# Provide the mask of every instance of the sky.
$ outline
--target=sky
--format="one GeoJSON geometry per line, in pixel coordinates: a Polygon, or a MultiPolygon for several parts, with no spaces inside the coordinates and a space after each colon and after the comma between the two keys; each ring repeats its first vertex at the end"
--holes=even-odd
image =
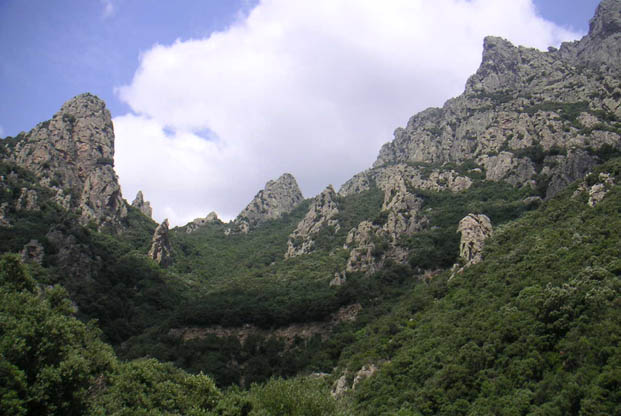
{"type": "Polygon", "coordinates": [[[392,139],[392,132],[417,112],[462,93],[466,80],[479,66],[484,35],[501,36],[516,44],[542,49],[584,36],[598,0],[180,0],[174,2],[143,0],[0,0],[0,137],[18,134],[51,117],[67,99],[86,91],[104,99],[113,116],[116,138],[115,166],[125,198],[131,202],[139,189],[151,203],[155,220],[169,219],[172,225],[180,225],[215,210],[225,220],[233,219],[266,183],[287,171],[295,176],[306,198],[314,196],[331,183],[337,188],[356,173],[371,166],[382,144],[392,139]]]}

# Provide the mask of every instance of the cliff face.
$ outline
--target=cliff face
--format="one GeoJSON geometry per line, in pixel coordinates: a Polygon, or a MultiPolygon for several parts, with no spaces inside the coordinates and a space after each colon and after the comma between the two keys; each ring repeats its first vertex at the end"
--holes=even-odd
{"type": "Polygon", "coordinates": [[[396,163],[422,163],[433,164],[473,162],[485,171],[486,180],[505,181],[517,186],[525,185],[544,187],[548,197],[553,196],[565,185],[581,177],[599,161],[598,154],[602,149],[619,148],[621,140],[621,80],[619,76],[621,64],[620,39],[621,3],[617,1],[603,1],[592,21],[590,33],[578,42],[566,43],[558,50],[552,48],[547,52],[512,45],[508,41],[494,37],[485,38],[482,65],[468,81],[462,96],[450,100],[441,108],[430,108],[412,117],[404,128],[397,128],[393,141],[383,146],[373,167],[377,170],[396,163]]]}
{"type": "Polygon", "coordinates": [[[102,100],[88,93],[77,96],[65,103],[60,110],[48,121],[39,124],[29,132],[18,137],[12,148],[7,151],[9,160],[31,171],[38,177],[40,184],[55,190],[57,203],[78,213],[82,224],[93,222],[101,229],[105,228],[120,229],[122,220],[127,216],[127,207],[122,197],[119,183],[113,168],[114,148],[114,133],[110,114],[102,100]]]}

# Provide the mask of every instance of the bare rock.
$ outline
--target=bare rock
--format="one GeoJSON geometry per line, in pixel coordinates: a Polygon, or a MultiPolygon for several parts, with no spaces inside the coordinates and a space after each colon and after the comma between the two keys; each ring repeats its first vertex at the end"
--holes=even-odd
{"type": "Polygon", "coordinates": [[[338,232],[340,226],[335,218],[339,211],[337,203],[337,195],[331,184],[316,197],[315,197],[306,215],[298,224],[296,228],[289,237],[287,244],[288,248],[284,258],[288,258],[312,252],[314,244],[313,236],[326,226],[333,227],[335,232],[338,232]]]}
{"type": "Polygon", "coordinates": [[[355,390],[357,385],[362,381],[370,377],[375,374],[378,370],[378,368],[373,364],[366,364],[357,372],[354,378],[352,386],[352,390],[355,390]]]}
{"type": "Polygon", "coordinates": [[[215,223],[219,223],[220,221],[216,212],[212,211],[206,217],[202,218],[195,218],[191,223],[186,224],[185,229],[186,233],[191,233],[206,225],[215,223]]]}
{"type": "Polygon", "coordinates": [[[28,242],[24,247],[20,253],[23,263],[33,263],[42,264],[44,255],[44,248],[39,241],[33,239],[28,242]]]}
{"type": "Polygon", "coordinates": [[[464,261],[466,266],[478,263],[482,260],[482,252],[485,240],[491,236],[492,232],[492,225],[490,220],[486,215],[480,214],[469,214],[459,222],[457,232],[461,232],[460,251],[460,258],[464,261]]]}
{"type": "Polygon", "coordinates": [[[140,210],[144,215],[150,218],[152,218],[152,208],[149,201],[145,201],[144,198],[143,194],[141,190],[139,190],[134,200],[131,205],[136,208],[140,210]]]}
{"type": "Polygon", "coordinates": [[[169,224],[168,219],[165,219],[156,229],[153,236],[151,245],[148,256],[163,267],[169,266],[172,262],[172,258],[171,253],[172,251],[169,239],[169,224]]]}
{"type": "Polygon", "coordinates": [[[361,271],[364,272],[373,272],[378,269],[374,256],[376,235],[380,228],[369,221],[363,221],[358,226],[349,231],[344,248],[350,248],[351,249],[346,268],[347,272],[361,271]]]}
{"type": "Polygon", "coordinates": [[[335,398],[341,398],[348,390],[349,392],[349,386],[347,382],[347,375],[343,374],[336,382],[333,387],[331,393],[331,395],[335,398]]]}
{"type": "Polygon", "coordinates": [[[259,191],[252,201],[248,205],[238,216],[234,221],[241,232],[247,232],[252,228],[266,221],[276,219],[280,217],[284,214],[289,213],[303,201],[303,196],[295,179],[291,174],[285,173],[276,180],[268,182],[263,190],[259,191]]]}
{"type": "Polygon", "coordinates": [[[582,193],[586,193],[588,195],[588,199],[587,203],[590,207],[594,207],[604,199],[610,190],[615,184],[614,178],[608,173],[603,172],[598,175],[596,182],[589,186],[586,181],[582,182],[578,188],[574,193],[573,197],[575,198],[582,193]]]}
{"type": "Polygon", "coordinates": [[[484,40],[482,61],[478,70],[468,80],[463,94],[446,102],[442,108],[429,108],[411,117],[405,127],[395,129],[393,140],[382,147],[372,170],[355,176],[341,188],[340,195],[370,189],[377,174],[373,171],[402,164],[429,164],[437,166],[475,161],[486,168],[486,180],[506,181],[515,186],[535,186],[534,180],[540,178],[549,183],[548,198],[556,194],[570,183],[582,177],[596,159],[592,152],[606,145],[621,149],[621,137],[615,124],[621,113],[621,5],[618,0],[603,0],[599,6],[590,26],[589,34],[579,41],[563,44],[561,48],[543,52],[533,48],[517,47],[499,37],[488,37],[484,40]]]}
{"type": "Polygon", "coordinates": [[[64,104],[51,120],[39,124],[16,143],[9,156],[10,160],[31,171],[38,177],[41,184],[57,190],[58,199],[80,215],[80,223],[86,224],[93,220],[99,228],[120,229],[122,220],[128,214],[113,167],[114,149],[114,133],[110,114],[102,100],[88,93],[75,97],[64,104]]]}

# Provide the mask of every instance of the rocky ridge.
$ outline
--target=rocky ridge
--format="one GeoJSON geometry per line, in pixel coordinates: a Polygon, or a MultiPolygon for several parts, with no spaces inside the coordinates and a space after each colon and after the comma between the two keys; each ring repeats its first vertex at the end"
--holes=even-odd
{"type": "MultiPolygon", "coordinates": [[[[75,97],[64,104],[51,120],[39,124],[28,133],[23,133],[5,144],[8,160],[34,173],[39,180],[40,184],[51,189],[55,194],[55,201],[60,205],[77,213],[83,226],[93,221],[100,229],[120,230],[127,213],[126,204],[122,197],[119,182],[113,168],[114,148],[114,133],[110,114],[103,101],[93,95],[87,93],[75,97]]],[[[27,208],[29,199],[33,204],[33,195],[25,195],[27,208]]]]}
{"type": "Polygon", "coordinates": [[[384,145],[374,165],[377,168],[397,163],[429,163],[433,164],[474,162],[485,171],[486,180],[505,181],[517,186],[527,185],[545,188],[547,197],[551,197],[569,183],[585,175],[599,160],[598,154],[603,148],[620,148],[621,84],[619,73],[621,62],[618,27],[621,20],[619,1],[603,1],[592,21],[590,33],[579,41],[545,52],[534,49],[514,46],[502,38],[490,37],[485,38],[482,63],[477,72],[469,78],[464,94],[447,101],[443,108],[430,108],[412,117],[404,128],[397,128],[393,141],[384,145]]]}
{"type": "Polygon", "coordinates": [[[326,226],[333,227],[335,233],[339,231],[340,226],[335,218],[339,211],[337,201],[337,195],[331,184],[324,191],[314,198],[305,217],[299,222],[296,228],[289,237],[287,244],[288,248],[284,258],[288,258],[312,252],[314,244],[313,236],[326,226]]]}
{"type": "Polygon", "coordinates": [[[252,201],[247,205],[233,222],[234,227],[232,231],[238,231],[246,233],[254,227],[269,220],[274,220],[291,211],[302,202],[304,198],[294,177],[290,173],[285,173],[276,180],[271,180],[267,182],[264,189],[259,191],[252,201]]]}
{"type": "MultiPolygon", "coordinates": [[[[513,45],[499,37],[487,37],[484,42],[482,63],[476,73],[469,78],[463,94],[447,101],[442,108],[430,108],[411,117],[405,127],[396,129],[393,140],[382,147],[372,168],[358,174],[341,186],[339,196],[344,197],[377,187],[385,193],[380,221],[364,221],[349,232],[344,248],[351,250],[345,270],[371,272],[380,268],[385,260],[406,261],[408,253],[398,245],[398,236],[411,234],[425,228],[427,218],[420,212],[421,202],[416,190],[461,192],[469,188],[477,178],[529,188],[545,198],[551,198],[571,183],[585,176],[610,153],[621,151],[621,1],[603,0],[591,22],[589,34],[579,41],[563,44],[560,49],[550,48],[548,52],[513,45]]],[[[603,183],[587,189],[595,205],[607,186],[603,183]]],[[[478,244],[464,261],[469,264],[479,260],[480,253],[478,244]]],[[[467,226],[460,222],[460,230],[467,234],[467,226]]]]}
{"type": "Polygon", "coordinates": [[[212,211],[206,217],[202,218],[196,218],[191,222],[185,225],[185,229],[186,233],[191,233],[206,225],[220,222],[220,221],[216,212],[212,211]]]}

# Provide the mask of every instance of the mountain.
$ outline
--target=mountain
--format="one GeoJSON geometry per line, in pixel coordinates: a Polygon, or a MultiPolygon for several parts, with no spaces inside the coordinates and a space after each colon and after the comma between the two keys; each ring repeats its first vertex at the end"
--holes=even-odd
{"type": "Polygon", "coordinates": [[[215,213],[170,230],[167,221],[156,225],[140,191],[131,205],[123,200],[113,168],[114,136],[110,115],[100,99],[86,93],[68,101],[52,119],[19,136],[0,142],[0,313],[0,381],[0,406],[13,414],[96,414],[319,415],[620,414],[621,252],[619,209],[621,202],[621,2],[604,0],[597,9],[588,34],[581,40],[543,51],[515,46],[497,37],[485,38],[481,67],[469,79],[462,95],[413,116],[380,150],[375,164],[343,184],[338,192],[330,185],[317,196],[305,200],[291,173],[269,182],[234,220],[224,224],[215,213]]]}
{"type": "Polygon", "coordinates": [[[29,132],[19,136],[4,144],[8,151],[8,160],[34,173],[40,184],[56,192],[55,201],[65,208],[79,213],[80,223],[84,225],[92,221],[101,229],[105,228],[118,229],[128,212],[113,167],[114,159],[114,136],[112,123],[109,111],[105,107],[105,103],[91,94],[82,94],[65,103],[51,120],[39,124],[29,132]]]}
{"type": "Polygon", "coordinates": [[[267,182],[265,188],[259,191],[250,203],[243,209],[234,222],[241,232],[247,233],[251,228],[267,221],[279,218],[284,214],[289,213],[298,205],[302,202],[303,196],[295,179],[291,174],[285,173],[276,180],[271,180],[267,182]]]}

